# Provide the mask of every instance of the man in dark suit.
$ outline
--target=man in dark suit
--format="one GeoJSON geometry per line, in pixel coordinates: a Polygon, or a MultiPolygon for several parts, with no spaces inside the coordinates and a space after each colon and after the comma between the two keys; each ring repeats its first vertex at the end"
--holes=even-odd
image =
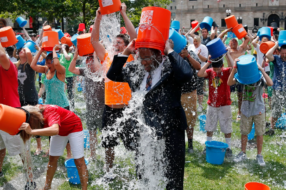
{"type": "Polygon", "coordinates": [[[166,188],[178,190],[183,189],[185,154],[185,136],[184,131],[187,127],[186,117],[180,101],[182,85],[191,79],[193,72],[189,64],[173,50],[173,42],[168,40],[166,44],[164,52],[166,56],[162,56],[161,51],[155,49],[145,48],[139,48],[139,60],[142,62],[130,62],[124,67],[128,57],[130,54],[135,52],[135,40],[133,40],[124,51],[122,54],[115,56],[112,64],[107,74],[107,76],[110,80],[118,82],[128,82],[132,92],[136,92],[141,91],[146,93],[143,103],[142,114],[146,125],[150,126],[155,132],[158,139],[165,139],[165,145],[164,159],[166,159],[166,170],[165,175],[168,180],[166,188]]]}

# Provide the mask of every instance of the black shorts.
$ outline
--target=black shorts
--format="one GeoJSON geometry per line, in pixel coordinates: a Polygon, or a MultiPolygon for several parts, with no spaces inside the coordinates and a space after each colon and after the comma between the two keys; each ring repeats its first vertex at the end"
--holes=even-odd
{"type": "Polygon", "coordinates": [[[120,123],[116,123],[117,119],[123,117],[123,114],[124,108],[120,108],[114,109],[110,107],[105,105],[102,118],[102,135],[101,139],[102,147],[107,148],[111,148],[116,146],[119,145],[119,138],[121,138],[126,149],[131,150],[135,150],[136,145],[134,145],[137,144],[136,138],[138,136],[134,134],[135,129],[136,125],[135,121],[129,119],[126,121],[121,121],[120,123]]]}
{"type": "Polygon", "coordinates": [[[230,88],[231,92],[235,92],[236,91],[240,93],[243,91],[243,85],[241,84],[237,84],[230,86],[230,88]]]}

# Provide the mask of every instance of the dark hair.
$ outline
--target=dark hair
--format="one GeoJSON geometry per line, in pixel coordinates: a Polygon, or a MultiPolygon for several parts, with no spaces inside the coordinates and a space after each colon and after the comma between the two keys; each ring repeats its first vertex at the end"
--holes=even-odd
{"type": "Polygon", "coordinates": [[[0,17],[0,22],[3,22],[4,26],[7,26],[7,23],[5,19],[1,18],[0,17]]]}
{"type": "Polygon", "coordinates": [[[223,59],[220,59],[223,57],[221,56],[213,60],[215,62],[212,62],[212,67],[215,68],[219,68],[223,66],[223,59]]]}
{"type": "Polygon", "coordinates": [[[286,45],[282,45],[280,49],[280,50],[285,49],[286,49],[286,45]]]}
{"type": "Polygon", "coordinates": [[[10,46],[11,47],[7,47],[6,50],[8,52],[13,52],[14,50],[14,48],[10,46]]]}
{"type": "Polygon", "coordinates": [[[65,44],[65,49],[67,52],[68,54],[69,52],[69,50],[70,46],[66,45],[65,44]]]}
{"type": "Polygon", "coordinates": [[[46,57],[46,61],[48,59],[52,60],[53,58],[53,52],[49,53],[46,57]]]}
{"type": "Polygon", "coordinates": [[[115,37],[117,38],[121,38],[124,42],[125,46],[129,46],[128,45],[130,41],[129,40],[129,36],[126,34],[120,34],[115,37]]]}

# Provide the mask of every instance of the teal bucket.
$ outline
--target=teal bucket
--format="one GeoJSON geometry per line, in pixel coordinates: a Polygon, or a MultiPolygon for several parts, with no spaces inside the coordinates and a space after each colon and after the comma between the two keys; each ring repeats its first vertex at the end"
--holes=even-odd
{"type": "Polygon", "coordinates": [[[26,41],[23,39],[21,35],[17,35],[16,37],[18,41],[16,45],[16,48],[17,50],[21,48],[25,45],[26,41]]]}
{"type": "Polygon", "coordinates": [[[170,27],[169,34],[169,39],[171,39],[174,43],[174,48],[173,48],[175,52],[179,53],[177,54],[181,53],[181,52],[187,44],[187,40],[186,37],[178,33],[175,29],[171,28],[170,27]]]}
{"type": "Polygon", "coordinates": [[[27,22],[24,18],[20,17],[19,16],[16,20],[20,27],[23,28],[27,23],[27,22]]]}
{"type": "Polygon", "coordinates": [[[263,27],[259,29],[259,34],[258,35],[260,40],[262,40],[263,37],[267,37],[269,41],[270,39],[271,41],[271,29],[268,27],[263,27]]]}
{"type": "Polygon", "coordinates": [[[64,34],[61,29],[58,29],[54,30],[58,33],[59,41],[60,41],[63,36],[64,38],[64,34]]]}
{"type": "Polygon", "coordinates": [[[278,44],[280,47],[284,45],[286,45],[286,30],[282,30],[284,31],[280,31],[278,39],[278,44]]]}
{"type": "Polygon", "coordinates": [[[84,130],[83,133],[84,131],[84,147],[85,149],[89,149],[90,147],[90,135],[88,130],[84,130]]]}
{"type": "Polygon", "coordinates": [[[276,128],[282,129],[286,129],[286,115],[284,112],[279,119],[277,121],[275,127],[276,125],[276,128]]]}
{"type": "Polygon", "coordinates": [[[228,38],[236,38],[236,35],[232,32],[228,32],[227,35],[228,38]]]}
{"type": "MultiPolygon", "coordinates": [[[[70,183],[73,184],[81,184],[80,179],[77,168],[75,164],[74,159],[70,159],[66,161],[65,162],[65,166],[67,170],[67,175],[70,183]]],[[[87,159],[85,159],[85,164],[88,165],[89,163],[87,159]]]]}
{"type": "Polygon", "coordinates": [[[255,133],[255,127],[254,123],[253,123],[251,132],[248,134],[248,140],[250,140],[254,139],[255,133]]]}
{"type": "Polygon", "coordinates": [[[170,29],[171,28],[172,28],[176,30],[178,33],[180,29],[180,22],[176,20],[175,20],[173,21],[172,21],[170,29]]]}
{"type": "Polygon", "coordinates": [[[209,31],[210,31],[213,23],[213,19],[211,17],[207,16],[206,16],[200,24],[200,28],[203,29],[205,28],[206,29],[209,31]]]}
{"type": "Polygon", "coordinates": [[[206,148],[206,161],[211,164],[218,165],[219,165],[223,164],[225,156],[226,149],[228,148],[228,144],[222,142],[216,141],[207,141],[205,142],[206,148]]]}
{"type": "Polygon", "coordinates": [[[215,38],[217,39],[212,40],[206,44],[206,46],[209,52],[209,55],[211,55],[211,59],[215,59],[223,55],[227,52],[227,50],[224,44],[220,38],[215,38]]]}
{"type": "Polygon", "coordinates": [[[258,69],[256,58],[252,55],[243,55],[238,58],[239,60],[237,63],[237,71],[238,71],[235,75],[235,77],[239,83],[246,85],[252,84],[257,82],[261,79],[262,75],[262,74],[258,69]]]}
{"type": "Polygon", "coordinates": [[[26,48],[26,47],[33,53],[35,53],[37,51],[35,47],[36,43],[34,41],[30,40],[28,40],[25,45],[24,48],[26,48]]]}
{"type": "Polygon", "coordinates": [[[71,39],[71,41],[74,45],[76,48],[77,44],[77,38],[79,35],[78,34],[74,34],[71,39]]]}
{"type": "Polygon", "coordinates": [[[206,115],[200,115],[198,118],[200,122],[200,131],[204,132],[205,133],[206,132],[205,128],[206,122],[206,115]]]}

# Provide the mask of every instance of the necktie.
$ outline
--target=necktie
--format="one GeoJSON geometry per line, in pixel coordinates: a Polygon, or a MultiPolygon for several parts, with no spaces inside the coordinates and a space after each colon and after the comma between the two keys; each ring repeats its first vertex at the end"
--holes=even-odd
{"type": "Polygon", "coordinates": [[[149,71],[149,74],[147,78],[146,85],[146,90],[149,91],[151,89],[152,83],[151,73],[149,71]]]}

